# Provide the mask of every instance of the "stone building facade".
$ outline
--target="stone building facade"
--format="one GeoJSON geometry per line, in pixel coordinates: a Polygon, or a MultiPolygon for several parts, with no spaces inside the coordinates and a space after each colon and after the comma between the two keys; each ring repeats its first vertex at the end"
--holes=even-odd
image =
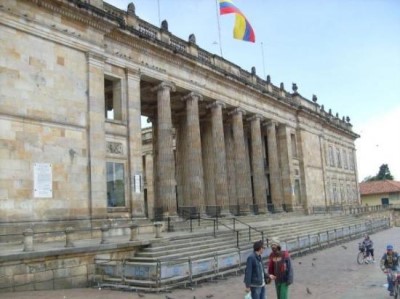
{"type": "Polygon", "coordinates": [[[249,72],[226,60],[201,49],[196,43],[194,34],[186,42],[169,32],[167,21],[158,28],[137,17],[132,3],[125,12],[102,1],[60,0],[12,0],[0,3],[0,226],[2,234],[33,225],[40,227],[74,225],[88,228],[105,219],[151,219],[161,216],[174,216],[183,211],[226,215],[304,209],[316,206],[359,204],[354,140],[359,136],[353,132],[349,119],[336,117],[317,103],[316,97],[311,100],[302,97],[294,85],[291,92],[257,76],[255,69],[249,72]],[[141,129],[141,117],[148,117],[152,129],[141,129]]]}

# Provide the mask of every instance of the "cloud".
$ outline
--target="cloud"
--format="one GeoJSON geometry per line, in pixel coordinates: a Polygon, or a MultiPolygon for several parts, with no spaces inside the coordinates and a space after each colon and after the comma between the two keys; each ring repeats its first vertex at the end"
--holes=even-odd
{"type": "Polygon", "coordinates": [[[388,164],[390,170],[395,180],[400,180],[400,136],[399,132],[400,128],[400,106],[384,114],[379,115],[367,120],[358,126],[358,128],[353,130],[361,135],[361,136],[356,142],[359,181],[362,181],[365,177],[375,175],[379,172],[379,167],[383,164],[388,164]]]}

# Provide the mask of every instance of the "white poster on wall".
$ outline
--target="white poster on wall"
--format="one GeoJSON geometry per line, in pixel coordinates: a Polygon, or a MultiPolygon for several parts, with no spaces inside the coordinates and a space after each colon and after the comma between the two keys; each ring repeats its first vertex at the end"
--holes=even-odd
{"type": "Polygon", "coordinates": [[[134,187],[135,193],[141,193],[141,175],[138,174],[134,176],[134,187]]]}
{"type": "Polygon", "coordinates": [[[37,198],[52,198],[52,165],[49,163],[35,163],[34,166],[34,197],[37,198]]]}

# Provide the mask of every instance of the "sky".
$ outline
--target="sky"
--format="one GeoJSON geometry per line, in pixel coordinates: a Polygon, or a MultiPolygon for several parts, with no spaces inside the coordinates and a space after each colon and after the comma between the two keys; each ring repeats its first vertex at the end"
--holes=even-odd
{"type": "Polygon", "coordinates": [[[108,0],[107,2],[125,11],[130,2],[134,2],[137,16],[158,27],[161,20],[167,20],[170,32],[181,39],[188,40],[188,36],[194,32],[198,46],[214,54],[221,56],[248,71],[255,65],[258,77],[264,78],[269,74],[273,84],[277,86],[283,81],[286,90],[291,91],[292,83],[297,83],[299,94],[311,100],[313,94],[317,95],[319,104],[323,104],[326,110],[331,109],[334,114],[350,117],[354,132],[361,136],[356,142],[358,173],[359,181],[378,173],[380,165],[387,164],[395,179],[400,181],[400,0],[394,0],[250,0],[233,0],[234,4],[242,11],[254,29],[256,37],[255,44],[233,39],[234,15],[217,16],[217,0],[108,0]]]}

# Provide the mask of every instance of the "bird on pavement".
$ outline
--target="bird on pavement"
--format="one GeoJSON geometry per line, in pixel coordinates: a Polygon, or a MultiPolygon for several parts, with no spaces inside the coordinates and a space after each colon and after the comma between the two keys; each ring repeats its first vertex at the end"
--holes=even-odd
{"type": "Polygon", "coordinates": [[[341,246],[341,247],[346,250],[348,248],[344,245],[341,246]]]}
{"type": "Polygon", "coordinates": [[[306,288],[307,294],[311,295],[312,293],[308,287],[306,288]]]}
{"type": "Polygon", "coordinates": [[[211,298],[215,296],[212,294],[208,294],[210,295],[206,295],[206,298],[211,298]]]}
{"type": "Polygon", "coordinates": [[[138,296],[141,297],[145,297],[145,295],[141,293],[138,293],[138,296]]]}
{"type": "Polygon", "coordinates": [[[315,257],[311,259],[314,261],[318,259],[315,257]]]}

